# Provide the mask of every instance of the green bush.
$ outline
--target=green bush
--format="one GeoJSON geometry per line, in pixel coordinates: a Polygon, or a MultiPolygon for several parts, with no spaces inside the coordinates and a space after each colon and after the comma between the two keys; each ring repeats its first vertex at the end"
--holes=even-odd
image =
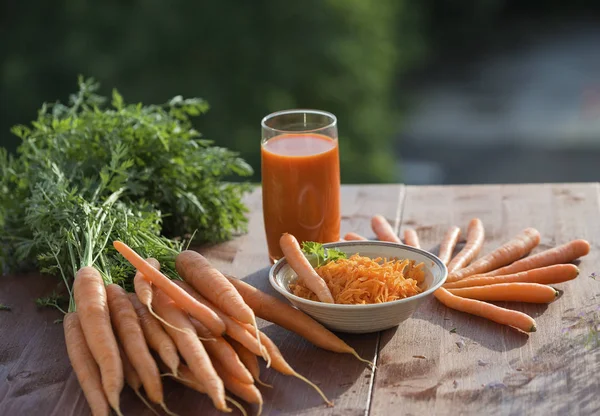
{"type": "Polygon", "coordinates": [[[10,124],[30,122],[43,101],[64,100],[68,92],[74,90],[77,73],[98,78],[105,91],[114,86],[131,100],[151,103],[162,102],[176,94],[205,97],[212,109],[196,124],[198,129],[217,144],[236,150],[255,168],[258,180],[260,169],[260,119],[269,112],[296,107],[325,109],[339,116],[343,182],[377,182],[393,180],[395,159],[392,150],[392,139],[400,120],[393,104],[397,74],[409,65],[415,53],[415,29],[403,23],[411,12],[409,1],[381,0],[377,2],[362,0],[307,0],[299,2],[260,0],[252,1],[232,0],[209,2],[160,1],[154,0],[120,2],[62,1],[53,2],[14,2],[4,17],[6,41],[0,47],[4,58],[1,64],[0,95],[2,103],[2,143],[7,144],[10,124]]]}

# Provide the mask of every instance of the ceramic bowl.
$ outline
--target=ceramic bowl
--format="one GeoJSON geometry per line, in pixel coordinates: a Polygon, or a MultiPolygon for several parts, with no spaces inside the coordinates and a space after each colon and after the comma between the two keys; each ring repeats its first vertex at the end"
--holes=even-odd
{"type": "Polygon", "coordinates": [[[309,315],[331,330],[350,333],[368,333],[387,329],[396,326],[410,317],[422,302],[444,283],[447,277],[447,269],[440,259],[430,253],[423,250],[395,243],[375,241],[349,241],[324,244],[325,248],[336,248],[344,252],[349,256],[356,253],[373,258],[382,257],[414,260],[418,263],[423,262],[425,275],[424,284],[425,290],[421,293],[407,298],[379,304],[357,305],[351,305],[331,304],[308,300],[292,294],[289,289],[289,285],[297,280],[297,275],[288,264],[285,257],[281,259],[272,266],[269,273],[269,280],[274,289],[286,298],[296,307],[309,315]]]}

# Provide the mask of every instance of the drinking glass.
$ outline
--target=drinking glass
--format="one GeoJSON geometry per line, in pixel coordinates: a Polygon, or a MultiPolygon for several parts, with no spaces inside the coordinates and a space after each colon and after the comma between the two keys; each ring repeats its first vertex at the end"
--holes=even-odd
{"type": "Polygon", "coordinates": [[[338,241],[340,237],[341,214],[340,209],[340,173],[337,119],[333,114],[324,111],[297,109],[277,112],[266,116],[262,121],[261,164],[263,207],[263,215],[270,259],[274,262],[284,256],[278,243],[282,233],[289,233],[295,236],[299,242],[312,241],[322,243],[338,241]]]}

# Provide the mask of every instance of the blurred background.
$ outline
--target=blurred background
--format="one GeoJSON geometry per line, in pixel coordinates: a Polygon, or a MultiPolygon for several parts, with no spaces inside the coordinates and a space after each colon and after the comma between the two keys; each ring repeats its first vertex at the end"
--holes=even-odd
{"type": "Polygon", "coordinates": [[[510,183],[514,182],[599,181],[600,131],[600,1],[425,0],[308,0],[289,2],[271,0],[169,1],[147,0],[111,1],[57,0],[52,2],[3,0],[0,10],[0,145],[14,150],[18,140],[9,133],[11,125],[31,122],[43,101],[66,101],[69,94],[75,91],[77,74],[97,78],[106,94],[115,86],[128,102],[161,103],[178,94],[206,98],[212,110],[195,121],[198,129],[217,144],[236,150],[256,169],[255,180],[260,179],[260,119],[268,113],[287,108],[316,108],[335,112],[339,120],[343,183],[403,182],[413,184],[510,183]]]}

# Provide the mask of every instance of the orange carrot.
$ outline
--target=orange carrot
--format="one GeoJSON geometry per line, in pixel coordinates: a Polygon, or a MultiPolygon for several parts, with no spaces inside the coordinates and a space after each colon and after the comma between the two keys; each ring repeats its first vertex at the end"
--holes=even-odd
{"type": "Polygon", "coordinates": [[[299,280],[310,290],[314,293],[321,302],[328,303],[335,303],[331,293],[325,282],[316,272],[302,251],[296,238],[292,235],[288,233],[284,233],[280,239],[280,246],[287,262],[297,275],[299,280]]]}
{"type": "Polygon", "coordinates": [[[440,288],[434,292],[434,296],[443,304],[449,308],[464,312],[485,318],[501,324],[511,326],[526,332],[536,332],[536,327],[535,320],[524,313],[504,308],[491,304],[477,300],[464,298],[454,295],[444,288],[440,288]]]}
{"type": "Polygon", "coordinates": [[[100,370],[103,388],[109,403],[116,413],[120,414],[119,397],[124,385],[124,377],[117,342],[111,326],[109,311],[104,283],[100,274],[94,267],[83,267],[77,272],[73,286],[73,292],[79,318],[86,342],[100,370]]]}
{"type": "Polygon", "coordinates": [[[466,243],[462,250],[452,259],[448,265],[448,273],[450,274],[461,269],[470,263],[478,254],[482,248],[485,236],[484,228],[482,222],[477,218],[475,218],[470,221],[467,231],[467,236],[466,243]]]}
{"type": "Polygon", "coordinates": [[[63,325],[68,356],[73,369],[92,412],[93,416],[109,415],[110,408],[103,389],[100,372],[98,367],[86,342],[77,313],[74,312],[65,314],[63,321],[63,325]]]}
{"type": "Polygon", "coordinates": [[[206,389],[207,393],[212,400],[215,407],[219,410],[228,411],[225,401],[224,384],[217,374],[203,345],[198,338],[194,328],[186,313],[178,307],[173,300],[168,297],[165,293],[159,290],[154,291],[153,305],[162,318],[171,324],[185,331],[177,331],[168,326],[164,327],[174,341],[177,346],[180,353],[197,379],[202,381],[203,385],[206,389]]]}
{"type": "Polygon", "coordinates": [[[222,335],[225,330],[225,325],[214,312],[198,302],[176,285],[167,277],[147,262],[128,246],[119,241],[114,241],[112,245],[137,269],[158,288],[177,303],[177,305],[186,311],[209,329],[214,335],[222,335]]]}
{"type": "Polygon", "coordinates": [[[551,266],[539,268],[512,274],[498,276],[478,275],[471,276],[455,282],[444,284],[445,289],[449,289],[489,285],[493,284],[518,282],[527,283],[552,284],[564,282],[576,278],[579,273],[579,269],[574,264],[557,264],[551,266]]]}
{"type": "Polygon", "coordinates": [[[111,320],[114,329],[126,355],[142,381],[146,394],[151,401],[162,405],[164,402],[162,384],[158,368],[148,348],[138,317],[126,291],[121,287],[115,284],[109,284],[106,288],[107,297],[111,320]]]}
{"type": "Polygon", "coordinates": [[[123,364],[123,368],[125,379],[127,383],[135,393],[138,397],[151,412],[157,416],[160,416],[148,401],[144,397],[141,393],[140,390],[142,386],[142,382],[138,374],[123,350],[122,345],[119,344],[119,348],[121,359],[123,364]]]}
{"type": "Polygon", "coordinates": [[[256,415],[260,415],[262,411],[263,401],[261,393],[253,383],[245,383],[236,378],[233,374],[229,373],[227,370],[219,360],[215,360],[213,364],[218,374],[222,379],[226,389],[248,403],[256,404],[260,407],[256,415]]]}
{"type": "Polygon", "coordinates": [[[154,316],[150,314],[148,308],[141,303],[135,294],[129,294],[129,298],[133,305],[139,318],[140,324],[149,347],[158,353],[160,357],[176,376],[180,361],[176,346],[173,341],[163,328],[158,320],[154,316]]]}
{"type": "Polygon", "coordinates": [[[452,255],[458,241],[460,234],[460,228],[456,226],[453,226],[448,229],[440,245],[438,257],[445,265],[448,265],[452,257],[452,255]]]}
{"type": "Polygon", "coordinates": [[[248,323],[255,326],[256,324],[254,313],[244,302],[235,289],[222,274],[222,273],[212,266],[206,258],[197,252],[191,250],[187,250],[178,254],[176,261],[176,267],[178,272],[183,279],[193,287],[196,291],[229,316],[241,322],[248,323]]]}
{"type": "Polygon", "coordinates": [[[537,303],[549,303],[555,300],[559,294],[557,290],[547,285],[535,283],[524,283],[519,282],[515,283],[501,283],[483,286],[478,286],[452,289],[448,289],[449,292],[457,296],[485,301],[507,301],[537,303]]]}
{"type": "MultiPolygon", "coordinates": [[[[209,356],[220,362],[227,371],[229,373],[233,375],[242,382],[253,384],[253,379],[252,375],[244,365],[231,345],[222,337],[215,337],[210,341],[202,342],[209,356]]],[[[204,326],[191,317],[191,321],[196,330],[197,334],[201,337],[208,338],[210,337],[210,333],[204,326]]]]}
{"type": "Polygon", "coordinates": [[[238,356],[240,360],[248,370],[256,382],[261,385],[271,388],[272,386],[263,382],[260,378],[260,369],[258,361],[257,356],[241,344],[233,339],[228,339],[229,344],[233,347],[238,356]]]}
{"type": "Polygon", "coordinates": [[[253,335],[247,331],[243,324],[233,319],[226,315],[196,292],[194,290],[191,286],[186,283],[181,281],[174,282],[198,301],[210,308],[222,319],[226,326],[226,334],[239,342],[255,354],[263,357],[270,364],[270,360],[267,351],[253,335]]]}
{"type": "Polygon", "coordinates": [[[588,254],[590,250],[590,244],[585,240],[574,240],[560,246],[550,249],[541,252],[524,258],[504,267],[485,273],[486,276],[494,276],[512,274],[528,270],[535,269],[556,264],[568,263],[573,261],[588,254]]]}
{"type": "Polygon", "coordinates": [[[234,277],[226,275],[229,280],[235,287],[248,305],[254,310],[255,314],[261,318],[274,323],[284,328],[296,333],[318,347],[337,353],[346,353],[354,355],[359,360],[372,365],[370,361],[361,358],[355,350],[342,340],[318,322],[308,315],[284,302],[234,277]]]}
{"type": "Polygon", "coordinates": [[[540,233],[535,228],[527,228],[514,238],[490,253],[474,262],[470,265],[462,269],[452,272],[448,277],[447,282],[452,282],[457,281],[472,275],[484,273],[514,262],[524,256],[540,243],[540,233]]]}
{"type": "MultiPolygon", "coordinates": [[[[142,304],[146,306],[151,305],[153,293],[151,282],[138,270],[134,278],[134,288],[135,292],[142,303],[142,304]]],[[[156,259],[152,258],[147,258],[146,262],[156,269],[160,271],[160,263],[156,259]]]]}
{"type": "Polygon", "coordinates": [[[420,244],[417,232],[413,229],[408,228],[404,232],[404,243],[409,246],[415,247],[416,248],[420,248],[420,244]]]}
{"type": "Polygon", "coordinates": [[[344,237],[344,240],[349,241],[361,241],[366,240],[368,239],[356,233],[352,232],[348,232],[344,237]]]}
{"type": "Polygon", "coordinates": [[[306,378],[295,371],[286,361],[275,343],[262,332],[260,332],[261,341],[268,351],[270,356],[272,357],[272,366],[274,369],[282,374],[293,376],[300,379],[314,388],[327,404],[329,406],[333,407],[333,402],[328,399],[318,386],[317,386],[306,378]]]}
{"type": "Polygon", "coordinates": [[[395,233],[393,229],[387,220],[383,216],[379,215],[372,216],[371,225],[373,231],[376,235],[378,240],[383,241],[398,243],[402,243],[399,237],[395,233]]]}

